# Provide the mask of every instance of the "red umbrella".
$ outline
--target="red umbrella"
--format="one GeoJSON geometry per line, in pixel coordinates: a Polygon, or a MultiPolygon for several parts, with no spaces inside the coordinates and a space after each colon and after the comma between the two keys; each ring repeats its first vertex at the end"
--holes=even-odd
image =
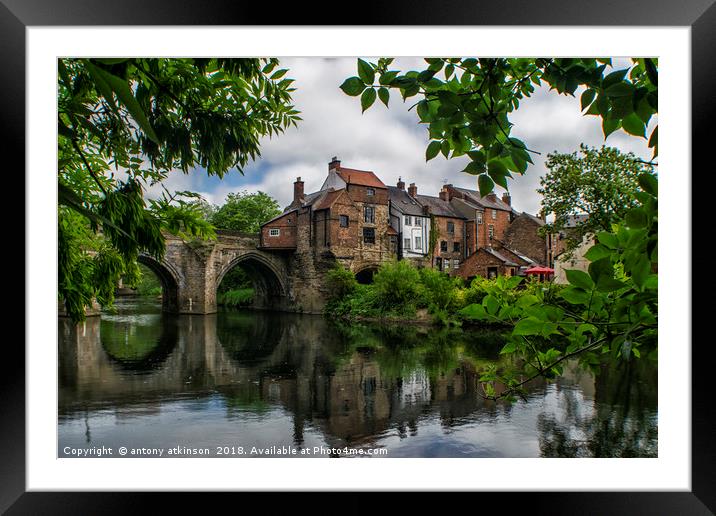
{"type": "Polygon", "coordinates": [[[536,266],[525,271],[526,274],[550,274],[554,273],[554,269],[546,267],[536,266]]]}

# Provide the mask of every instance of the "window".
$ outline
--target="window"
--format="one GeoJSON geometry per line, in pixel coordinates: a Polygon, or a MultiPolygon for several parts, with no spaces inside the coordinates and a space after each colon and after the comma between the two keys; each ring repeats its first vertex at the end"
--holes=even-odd
{"type": "Polygon", "coordinates": [[[436,267],[438,270],[442,270],[442,259],[439,257],[437,257],[436,260],[436,267]]]}
{"type": "Polygon", "coordinates": [[[363,239],[364,243],[374,244],[375,242],[375,229],[373,228],[363,228],[363,239]]]}
{"type": "Polygon", "coordinates": [[[340,215],[339,218],[340,223],[340,227],[348,227],[349,225],[349,217],[346,215],[340,215]]]}
{"type": "Polygon", "coordinates": [[[421,227],[422,225],[422,219],[419,217],[415,216],[413,222],[414,225],[418,227],[421,227]]]}
{"type": "Polygon", "coordinates": [[[488,228],[488,234],[490,239],[492,239],[494,236],[494,225],[489,225],[488,228]]]}
{"type": "Polygon", "coordinates": [[[459,268],[460,262],[458,259],[454,259],[453,262],[453,268],[455,269],[459,268]]]}
{"type": "Polygon", "coordinates": [[[455,231],[454,224],[453,222],[447,222],[447,232],[450,234],[454,234],[455,231]]]}
{"type": "Polygon", "coordinates": [[[441,241],[440,248],[441,251],[446,253],[448,248],[447,241],[441,241]]]}
{"type": "Polygon", "coordinates": [[[406,250],[410,250],[411,248],[411,242],[410,238],[404,238],[404,249],[406,250]]]}
{"type": "Polygon", "coordinates": [[[290,225],[291,221],[291,218],[288,218],[287,220],[287,224],[288,222],[290,225]]]}
{"type": "Polygon", "coordinates": [[[411,222],[411,217],[406,215],[404,218],[404,224],[408,226],[412,225],[411,222]]]}
{"type": "Polygon", "coordinates": [[[476,216],[477,224],[482,224],[483,222],[483,212],[477,212],[476,216]]]}
{"type": "Polygon", "coordinates": [[[415,237],[415,249],[418,250],[422,250],[422,238],[420,237],[415,237]]]}
{"type": "Polygon", "coordinates": [[[453,245],[453,252],[460,252],[460,243],[458,242],[454,242],[453,245]]]}
{"type": "Polygon", "coordinates": [[[497,217],[497,210],[493,209],[492,212],[492,218],[494,221],[497,217]]]}
{"type": "Polygon", "coordinates": [[[370,196],[374,196],[375,194],[375,190],[372,188],[367,188],[366,191],[367,195],[370,196]]]}
{"type": "Polygon", "coordinates": [[[369,223],[374,223],[375,221],[375,208],[371,206],[365,206],[364,209],[364,222],[369,223]]]}
{"type": "Polygon", "coordinates": [[[269,236],[274,237],[279,236],[280,234],[280,229],[273,228],[269,230],[269,236]]]}

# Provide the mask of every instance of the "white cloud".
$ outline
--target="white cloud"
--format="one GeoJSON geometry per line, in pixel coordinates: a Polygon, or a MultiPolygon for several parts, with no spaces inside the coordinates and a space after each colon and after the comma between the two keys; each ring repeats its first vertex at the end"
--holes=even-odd
{"type": "MultiPolygon", "coordinates": [[[[448,182],[462,187],[476,188],[476,178],[460,171],[466,163],[465,159],[445,160],[440,156],[425,164],[424,153],[428,141],[426,129],[419,125],[416,112],[407,110],[415,101],[405,103],[392,91],[389,110],[377,100],[374,106],[361,115],[359,98],[346,96],[338,87],[346,78],[357,74],[355,58],[324,59],[320,58],[282,58],[282,66],[290,69],[288,76],[295,79],[294,100],[303,120],[299,125],[272,139],[266,138],[261,141],[262,160],[246,167],[248,177],[238,187],[225,184],[209,185],[201,171],[191,175],[171,174],[167,182],[168,189],[192,189],[203,193],[212,203],[221,204],[227,193],[246,189],[252,191],[261,190],[273,196],[283,207],[292,200],[294,179],[300,175],[305,183],[305,192],[317,191],[324,179],[331,156],[338,156],[345,167],[372,170],[387,184],[395,185],[400,175],[406,183],[416,182],[420,193],[436,195],[443,183],[448,182]],[[261,171],[260,180],[255,179],[257,170],[261,171]]],[[[524,176],[517,176],[510,184],[513,207],[536,214],[541,200],[536,192],[540,176],[545,173],[544,160],[549,152],[575,152],[583,142],[596,147],[606,144],[630,151],[648,159],[652,155],[644,140],[618,132],[604,142],[600,118],[581,116],[578,91],[576,99],[542,88],[523,101],[511,118],[514,123],[513,134],[541,153],[524,176]]],[[[396,59],[394,67],[400,69],[424,67],[424,60],[417,58],[396,59]]],[[[621,59],[620,65],[628,63],[621,59]]]]}

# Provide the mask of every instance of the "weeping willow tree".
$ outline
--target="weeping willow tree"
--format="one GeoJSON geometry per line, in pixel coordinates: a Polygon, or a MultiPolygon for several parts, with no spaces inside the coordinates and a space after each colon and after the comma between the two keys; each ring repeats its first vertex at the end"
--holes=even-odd
{"type": "Polygon", "coordinates": [[[278,59],[172,59],[114,58],[106,59],[59,59],[58,66],[58,294],[73,321],[80,321],[94,298],[103,306],[112,304],[114,287],[121,276],[131,286],[139,280],[138,255],[143,252],[160,260],[165,250],[162,230],[188,238],[214,239],[214,229],[204,216],[200,196],[192,192],[163,190],[161,197],[147,201],[144,196],[146,189],[165,180],[170,174],[188,173],[198,167],[221,178],[232,168],[243,174],[243,167],[260,155],[259,138],[280,134],[300,120],[291,98],[293,80],[285,77],[288,71],[280,68],[278,59]]]}

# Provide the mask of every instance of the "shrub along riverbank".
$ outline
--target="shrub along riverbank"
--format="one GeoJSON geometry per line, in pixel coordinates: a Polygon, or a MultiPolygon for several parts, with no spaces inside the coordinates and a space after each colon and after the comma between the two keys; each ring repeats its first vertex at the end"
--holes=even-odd
{"type": "Polygon", "coordinates": [[[522,306],[545,301],[562,301],[556,294],[563,288],[559,285],[516,277],[500,277],[490,280],[478,277],[467,286],[461,278],[455,278],[434,269],[417,269],[404,260],[383,265],[374,276],[372,284],[366,285],[358,284],[351,272],[339,266],[330,271],[327,278],[332,297],[326,305],[325,314],[346,320],[369,320],[422,321],[447,326],[476,322],[501,326],[510,326],[506,305],[522,306]]]}

